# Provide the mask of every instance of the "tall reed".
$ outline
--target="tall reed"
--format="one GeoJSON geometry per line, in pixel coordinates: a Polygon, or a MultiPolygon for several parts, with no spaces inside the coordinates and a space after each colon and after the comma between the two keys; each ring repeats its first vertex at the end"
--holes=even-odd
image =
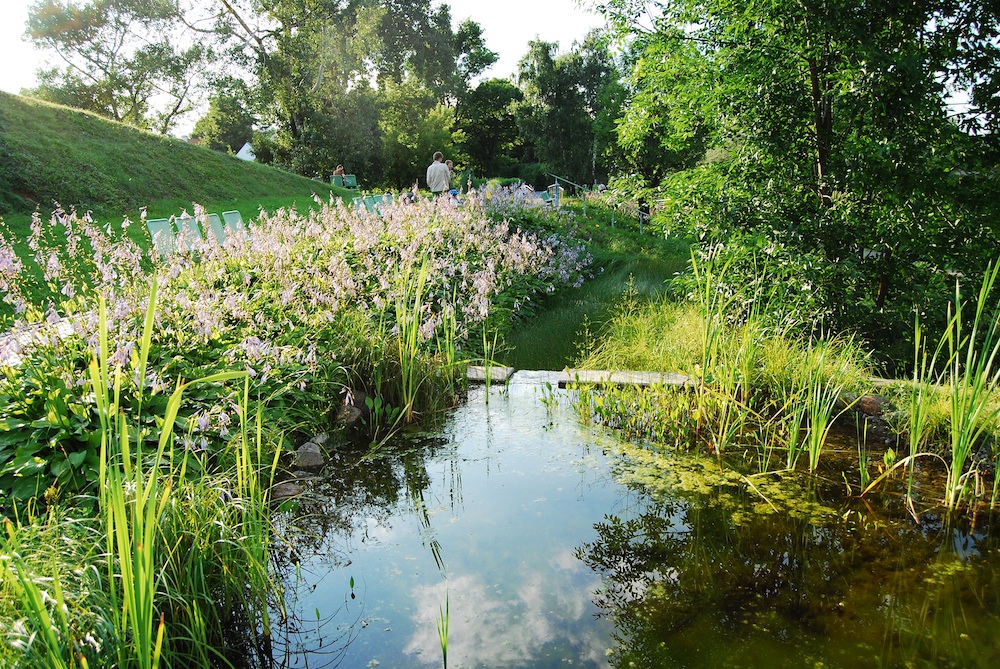
{"type": "Polygon", "coordinates": [[[419,389],[426,379],[421,352],[421,328],[423,324],[424,306],[424,291],[429,272],[429,259],[424,260],[415,274],[411,265],[405,268],[401,278],[403,286],[395,302],[397,360],[399,365],[400,377],[400,391],[403,413],[407,423],[413,423],[416,417],[416,405],[419,389]]]}
{"type": "Polygon", "coordinates": [[[51,669],[66,669],[77,666],[87,667],[87,659],[73,644],[73,635],[67,615],[68,609],[55,559],[51,559],[52,575],[48,577],[54,596],[42,588],[30,574],[28,566],[20,552],[21,548],[17,533],[12,522],[4,518],[4,528],[6,536],[3,547],[4,554],[0,557],[0,583],[8,579],[16,584],[15,594],[26,617],[35,631],[26,641],[7,639],[12,642],[23,645],[25,663],[42,665],[51,669]]]}
{"type": "Polygon", "coordinates": [[[801,447],[808,453],[810,473],[817,470],[823,449],[833,423],[836,407],[844,391],[850,372],[848,358],[842,351],[832,351],[838,345],[833,342],[820,342],[810,341],[801,370],[800,389],[797,400],[802,405],[807,430],[801,447]]]}
{"type": "Polygon", "coordinates": [[[948,353],[948,387],[950,399],[950,426],[949,430],[951,453],[945,493],[945,504],[950,509],[957,508],[966,492],[969,477],[978,476],[974,468],[966,472],[966,466],[975,447],[985,435],[995,429],[999,412],[995,397],[995,390],[1000,379],[1000,365],[996,365],[1000,344],[1000,310],[995,309],[989,314],[985,311],[995,283],[1000,264],[987,270],[979,292],[974,316],[968,333],[964,332],[963,312],[965,308],[959,284],[956,280],[954,310],[950,317],[943,339],[948,353]]]}
{"type": "Polygon", "coordinates": [[[907,435],[908,439],[907,498],[913,499],[914,467],[919,454],[923,453],[930,435],[930,427],[929,414],[932,397],[931,387],[935,382],[934,374],[935,362],[943,344],[944,338],[939,343],[933,355],[928,359],[927,343],[917,315],[915,319],[914,334],[914,365],[908,400],[909,416],[907,435]]]}
{"type": "MultiPolygon", "coordinates": [[[[197,384],[212,384],[248,378],[247,372],[221,372],[178,385],[167,401],[154,453],[144,453],[142,431],[132,427],[122,404],[123,375],[121,367],[111,368],[107,334],[107,308],[102,298],[99,303],[99,350],[89,367],[101,428],[100,465],[100,510],[105,532],[107,587],[114,626],[123,642],[116,646],[117,666],[134,666],[140,669],[156,669],[160,664],[166,641],[166,614],[162,591],[168,582],[177,589],[194,588],[200,592],[187,594],[211,603],[212,589],[199,578],[190,583],[179,583],[167,570],[184,573],[183,565],[198,560],[198,555],[182,555],[175,549],[182,544],[196,546],[191,534],[174,536],[171,544],[162,545],[167,529],[184,525],[170,514],[184,513],[183,500],[173,498],[174,487],[184,481],[189,457],[187,449],[178,454],[174,447],[174,428],[186,389],[197,384]]],[[[244,534],[245,539],[263,541],[267,534],[261,527],[261,515],[267,507],[255,473],[247,464],[245,408],[249,399],[243,395],[243,443],[238,453],[235,490],[257,531],[244,534]]],[[[153,330],[157,283],[153,277],[134,378],[144,379],[153,330]]],[[[208,647],[203,614],[195,607],[186,607],[189,613],[184,636],[195,645],[194,652],[204,660],[217,653],[208,647]]],[[[142,381],[132,408],[137,423],[142,403],[142,381]]],[[[260,589],[260,579],[249,579],[254,592],[260,589]]],[[[266,544],[248,547],[266,555],[266,544]]],[[[249,581],[241,577],[239,587],[245,588],[249,581]]],[[[244,546],[239,557],[248,555],[244,546]]],[[[177,596],[186,599],[183,590],[177,596]]]]}
{"type": "Polygon", "coordinates": [[[443,609],[439,608],[439,616],[437,622],[437,629],[439,641],[442,652],[443,669],[447,669],[448,664],[447,660],[449,636],[450,608],[449,598],[446,592],[446,601],[443,609]]]}

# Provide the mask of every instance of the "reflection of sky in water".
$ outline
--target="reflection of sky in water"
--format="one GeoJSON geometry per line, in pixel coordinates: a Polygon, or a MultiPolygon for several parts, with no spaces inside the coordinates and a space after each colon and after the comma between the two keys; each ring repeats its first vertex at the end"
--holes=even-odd
{"type": "Polygon", "coordinates": [[[287,666],[410,667],[441,665],[441,650],[437,630],[439,611],[448,603],[450,610],[449,667],[536,667],[561,665],[605,667],[611,632],[608,622],[596,619],[592,595],[600,580],[574,556],[574,549],[595,537],[593,526],[608,513],[627,514],[628,492],[613,482],[599,444],[601,437],[578,425],[567,399],[550,414],[537,399],[534,389],[512,386],[506,395],[494,390],[487,407],[481,391],[472,390],[467,405],[458,409],[443,430],[448,443],[425,462],[428,484],[417,502],[403,494],[394,509],[351,520],[352,533],[327,536],[316,556],[302,556],[301,582],[290,599],[293,618],[317,621],[312,631],[306,623],[288,642],[287,666]],[[339,552],[345,568],[322,556],[329,551],[339,552]],[[292,651],[305,647],[318,651],[292,657],[292,651]],[[356,599],[350,599],[352,577],[356,599]],[[444,568],[437,566],[434,547],[444,568]]]}

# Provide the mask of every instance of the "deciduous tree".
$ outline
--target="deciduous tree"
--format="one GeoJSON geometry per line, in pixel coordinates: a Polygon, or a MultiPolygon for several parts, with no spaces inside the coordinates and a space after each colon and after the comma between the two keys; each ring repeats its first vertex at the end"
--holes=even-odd
{"type": "Polygon", "coordinates": [[[837,301],[838,325],[855,324],[892,307],[908,329],[910,310],[923,299],[907,288],[927,284],[916,273],[957,269],[974,278],[998,252],[997,210],[966,196],[996,183],[994,163],[986,150],[991,139],[961,133],[959,125],[987,130],[997,122],[990,92],[997,73],[997,15],[992,0],[933,0],[877,2],[850,0],[771,0],[749,3],[732,0],[663,0],[652,7],[636,0],[609,0],[603,6],[610,21],[638,52],[632,95],[620,134],[626,149],[668,149],[672,170],[692,169],[677,176],[651,169],[652,184],[666,199],[671,226],[697,220],[701,234],[727,235],[735,229],[768,235],[776,244],[797,246],[844,270],[830,294],[837,301]],[[972,94],[973,108],[956,113],[949,105],[949,82],[967,86],[972,94]],[[706,152],[726,160],[690,165],[706,152]],[[987,233],[969,247],[970,230],[987,233]]]}
{"type": "Polygon", "coordinates": [[[26,33],[39,47],[53,51],[64,64],[42,72],[40,87],[33,92],[40,97],[86,109],[119,121],[165,133],[172,129],[180,117],[192,109],[197,102],[196,89],[210,55],[206,48],[179,29],[176,3],[170,0],[40,0],[30,7],[26,33]]]}

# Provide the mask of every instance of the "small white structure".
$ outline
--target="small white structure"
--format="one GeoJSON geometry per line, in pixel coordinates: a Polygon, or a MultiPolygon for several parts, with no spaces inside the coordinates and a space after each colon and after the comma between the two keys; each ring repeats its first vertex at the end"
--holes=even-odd
{"type": "Polygon", "coordinates": [[[243,145],[243,147],[235,154],[237,158],[247,161],[255,161],[255,155],[252,148],[251,144],[248,142],[243,145]]]}

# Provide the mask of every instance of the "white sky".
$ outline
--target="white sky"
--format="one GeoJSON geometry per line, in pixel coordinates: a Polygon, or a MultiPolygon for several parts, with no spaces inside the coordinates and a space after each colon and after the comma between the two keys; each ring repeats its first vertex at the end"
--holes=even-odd
{"type": "MultiPolygon", "coordinates": [[[[603,25],[601,18],[580,8],[575,0],[446,0],[451,7],[453,20],[456,24],[470,17],[481,25],[488,48],[498,53],[500,59],[485,75],[489,77],[508,77],[516,71],[517,63],[526,52],[528,40],[538,38],[559,44],[560,51],[568,51],[574,40],[580,40],[591,28],[603,25]]],[[[22,39],[27,18],[27,8],[34,0],[0,0],[0,90],[16,93],[36,85],[35,71],[44,61],[44,54],[22,39]]]]}

